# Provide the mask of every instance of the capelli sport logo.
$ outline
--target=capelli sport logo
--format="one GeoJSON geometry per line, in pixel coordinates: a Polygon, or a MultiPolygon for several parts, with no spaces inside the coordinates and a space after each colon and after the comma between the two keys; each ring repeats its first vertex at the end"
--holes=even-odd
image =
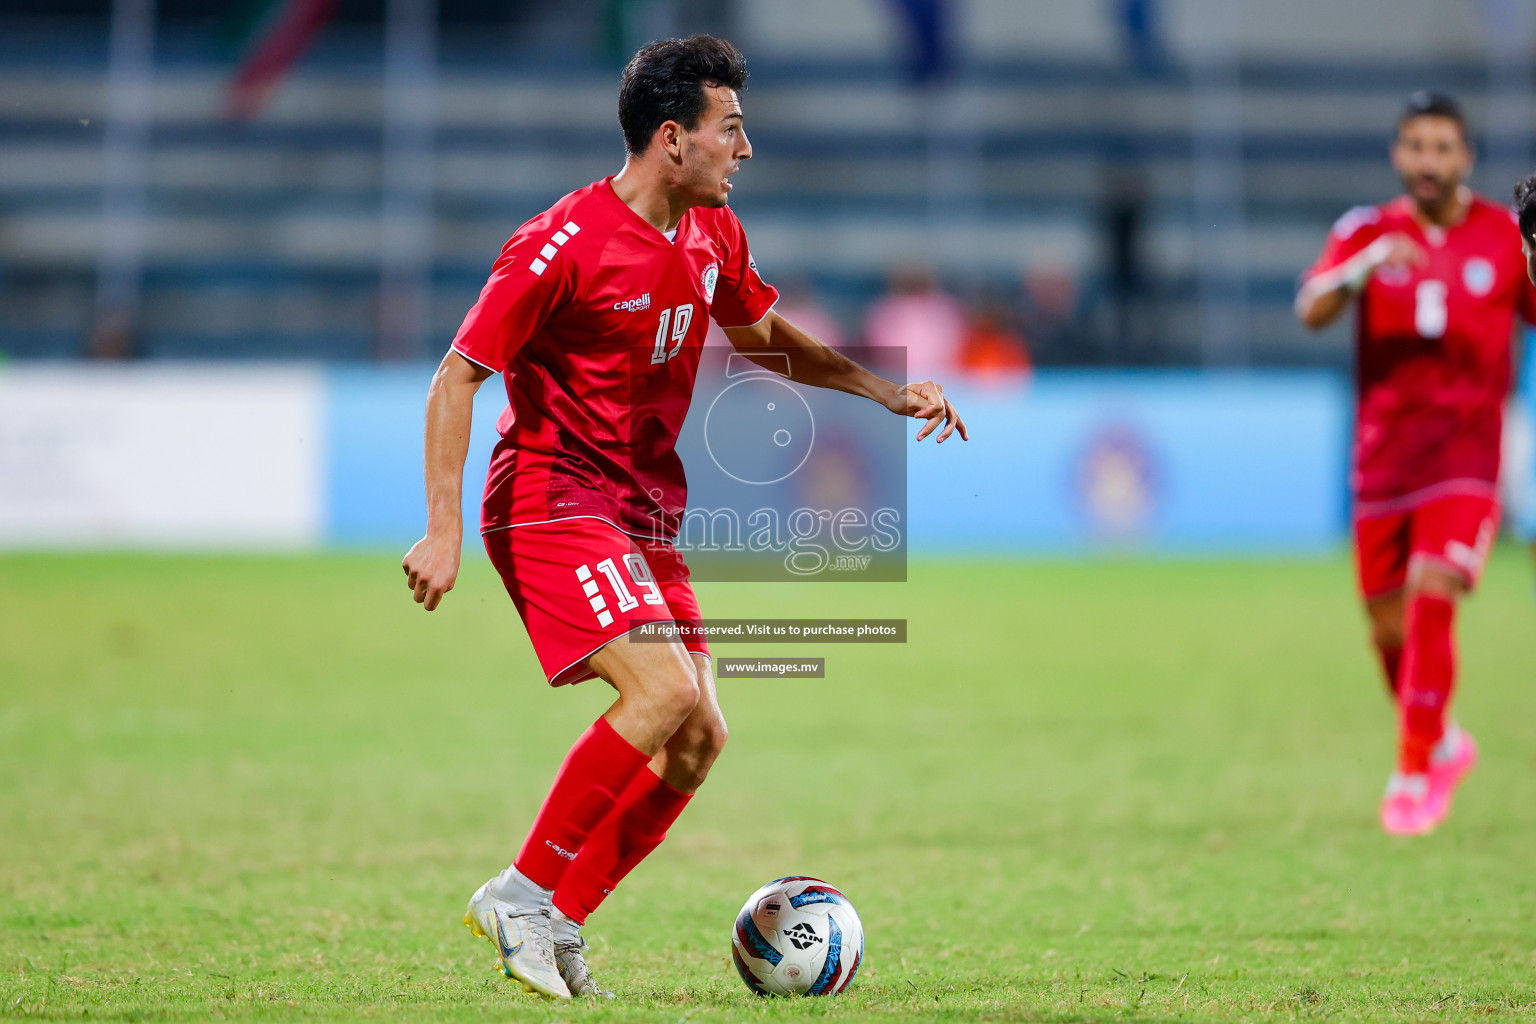
{"type": "Polygon", "coordinates": [[[651,293],[645,293],[637,298],[616,302],[612,309],[630,312],[649,309],[652,304],[651,293]]]}
{"type": "Polygon", "coordinates": [[[574,860],[577,855],[573,852],[568,850],[558,845],[552,841],[546,839],[545,845],[549,847],[552,851],[562,858],[569,860],[574,860]]]}

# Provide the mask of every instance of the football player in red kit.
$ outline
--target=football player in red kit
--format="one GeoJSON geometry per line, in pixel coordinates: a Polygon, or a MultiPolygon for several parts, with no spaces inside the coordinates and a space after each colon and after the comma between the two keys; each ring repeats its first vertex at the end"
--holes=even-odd
{"type": "Polygon", "coordinates": [[[689,634],[661,644],[628,636],[641,623],[697,621],[700,609],[668,530],[686,504],[685,476],[674,446],[689,407],[709,318],[721,325],[734,348],[802,382],[869,398],[899,415],[925,420],[916,438],[967,433],[940,386],[930,381],[900,385],[871,373],[804,333],[773,311],[778,293],[759,277],[741,225],[727,205],[732,176],[750,155],[739,94],[746,77],[743,57],[725,40],[699,36],[653,44],[637,53],[622,75],[618,113],[628,152],[622,172],[580,188],[522,226],[510,239],[432,381],[426,411],[427,532],[402,562],[416,601],[432,611],[456,580],[462,543],[461,488],[475,390],[493,372],[504,375],[509,401],[484,493],[481,534],[552,686],[601,677],[619,698],[570,748],[515,860],[472,896],[464,922],[496,947],[505,973],[545,996],[602,995],[584,961],[579,927],[622,878],[656,847],[704,779],[727,738],[705,642],[689,634]]]}
{"type": "Polygon", "coordinates": [[[1406,193],[1382,205],[1353,208],[1337,221],[1317,262],[1305,273],[1296,301],[1297,316],[1312,330],[1328,325],[1356,301],[1358,400],[1351,481],[1357,570],[1374,642],[1399,711],[1399,757],[1381,806],[1382,825],[1391,834],[1423,834],[1447,815],[1455,788],[1476,763],[1477,745],[1447,714],[1456,676],[1454,622],[1458,601],[1477,584],[1501,515],[1497,498],[1503,409],[1511,384],[1511,338],[1517,313],[1529,322],[1536,316],[1536,294],[1526,275],[1510,210],[1475,194],[1462,184],[1473,164],[1464,117],[1456,101],[1439,93],[1415,92],[1399,120],[1390,156],[1406,193]]]}

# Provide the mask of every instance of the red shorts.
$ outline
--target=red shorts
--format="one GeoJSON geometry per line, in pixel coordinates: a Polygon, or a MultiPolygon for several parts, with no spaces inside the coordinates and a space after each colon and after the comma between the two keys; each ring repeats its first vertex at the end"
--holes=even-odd
{"type": "Polygon", "coordinates": [[[1360,589],[1367,600],[1403,589],[1411,565],[1421,561],[1457,575],[1470,588],[1477,584],[1497,531],[1500,509],[1496,499],[1483,495],[1461,494],[1441,498],[1407,509],[1355,520],[1355,549],[1360,589]]]}
{"type": "MultiPolygon", "coordinates": [[[[700,609],[688,580],[690,572],[673,545],[629,536],[602,520],[585,517],[494,530],[483,535],[486,549],[526,627],[549,684],[557,686],[595,678],[586,660],[601,647],[649,621],[698,622],[700,609]]],[[[703,639],[686,639],[682,645],[691,652],[710,655],[703,639]]]]}

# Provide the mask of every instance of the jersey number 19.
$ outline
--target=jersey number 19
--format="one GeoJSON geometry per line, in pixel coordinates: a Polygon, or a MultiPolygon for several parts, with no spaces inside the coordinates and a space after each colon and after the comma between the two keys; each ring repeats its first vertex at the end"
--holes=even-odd
{"type": "Polygon", "coordinates": [[[651,364],[663,364],[677,355],[687,334],[694,308],[690,302],[671,309],[662,309],[655,338],[655,345],[651,358],[651,364]]]}

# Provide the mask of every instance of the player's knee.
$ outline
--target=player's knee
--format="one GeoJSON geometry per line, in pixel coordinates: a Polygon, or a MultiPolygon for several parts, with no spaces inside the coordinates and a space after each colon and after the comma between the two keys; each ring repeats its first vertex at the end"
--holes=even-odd
{"type": "Polygon", "coordinates": [[[652,689],[653,700],[662,716],[674,723],[674,727],[682,725],[698,705],[700,694],[698,682],[693,673],[681,666],[678,670],[669,672],[662,679],[658,679],[652,689]]]}
{"type": "Polygon", "coordinates": [[[723,718],[716,715],[710,717],[707,721],[700,723],[694,736],[692,746],[698,758],[704,765],[706,769],[722,752],[728,738],[728,728],[723,718]]]}
{"type": "Polygon", "coordinates": [[[708,743],[712,756],[717,757],[723,750],[729,737],[729,728],[723,718],[716,718],[712,723],[709,730],[708,743]]]}
{"type": "Polygon", "coordinates": [[[1420,595],[1424,595],[1454,602],[1466,593],[1467,587],[1463,580],[1448,573],[1438,571],[1424,572],[1409,586],[1409,601],[1420,595]]]}

